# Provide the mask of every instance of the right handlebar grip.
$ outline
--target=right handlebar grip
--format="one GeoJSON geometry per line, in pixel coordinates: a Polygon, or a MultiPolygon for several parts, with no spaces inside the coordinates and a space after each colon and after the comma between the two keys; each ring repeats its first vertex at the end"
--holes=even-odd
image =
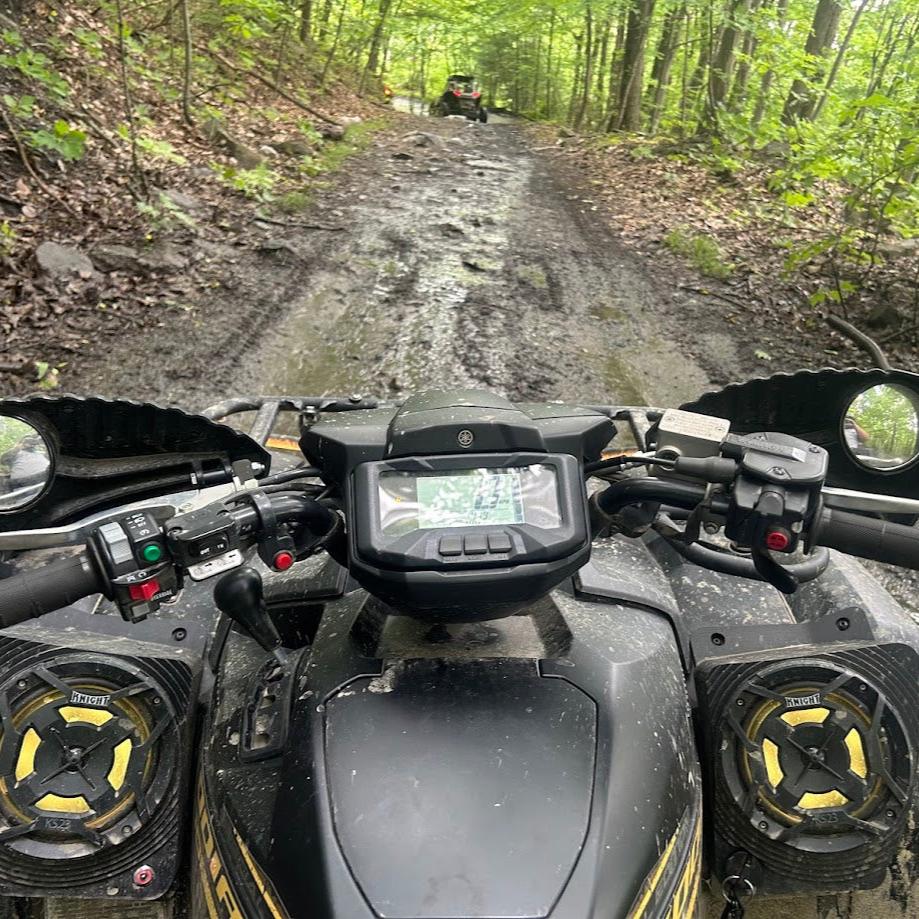
{"type": "Polygon", "coordinates": [[[919,529],[908,526],[844,511],[824,508],[813,541],[818,544],[860,557],[912,569],[919,569],[919,529]]]}
{"type": "Polygon", "coordinates": [[[5,628],[32,618],[36,618],[71,604],[84,597],[103,591],[104,583],[88,553],[84,552],[65,560],[0,580],[0,628],[5,628]]]}

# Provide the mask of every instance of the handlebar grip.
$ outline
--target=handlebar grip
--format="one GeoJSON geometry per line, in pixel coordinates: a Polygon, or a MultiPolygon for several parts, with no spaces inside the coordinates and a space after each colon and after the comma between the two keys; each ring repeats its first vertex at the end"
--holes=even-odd
{"type": "Polygon", "coordinates": [[[37,618],[73,603],[81,598],[104,591],[104,583],[88,553],[84,552],[65,560],[7,578],[0,581],[0,628],[5,628],[33,618],[37,618]]]}
{"type": "Polygon", "coordinates": [[[819,524],[811,539],[814,543],[864,558],[912,569],[919,569],[919,529],[908,526],[844,511],[824,508],[821,513],[819,524]]]}

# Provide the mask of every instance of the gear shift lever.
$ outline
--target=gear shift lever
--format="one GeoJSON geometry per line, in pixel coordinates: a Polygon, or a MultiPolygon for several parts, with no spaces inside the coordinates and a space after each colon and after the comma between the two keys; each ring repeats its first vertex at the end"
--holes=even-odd
{"type": "Polygon", "coordinates": [[[283,663],[288,657],[281,645],[281,640],[276,627],[269,615],[264,600],[262,578],[257,571],[249,567],[241,567],[227,574],[218,581],[214,591],[214,599],[219,609],[230,618],[241,626],[265,651],[272,652],[279,662],[283,663]]]}

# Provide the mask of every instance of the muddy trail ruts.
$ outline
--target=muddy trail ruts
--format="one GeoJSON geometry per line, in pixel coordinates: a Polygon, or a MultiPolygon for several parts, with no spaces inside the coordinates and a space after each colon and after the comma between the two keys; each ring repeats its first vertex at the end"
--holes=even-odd
{"type": "MultiPolygon", "coordinates": [[[[707,307],[677,289],[665,272],[633,255],[600,220],[587,189],[531,149],[525,129],[513,123],[479,125],[460,120],[415,119],[404,115],[404,129],[358,158],[340,180],[317,199],[311,212],[281,224],[253,221],[243,245],[209,250],[206,255],[224,268],[221,280],[190,313],[164,324],[161,336],[125,337],[118,352],[101,357],[70,380],[85,391],[174,402],[196,409],[234,394],[293,394],[361,393],[397,397],[425,387],[482,387],[518,400],[553,399],[628,404],[677,405],[714,386],[762,373],[753,355],[758,343],[744,340],[707,307]]],[[[747,919],[852,919],[904,915],[886,887],[872,893],[753,903],[747,919]]],[[[903,602],[916,590],[902,572],[871,566],[903,602]]],[[[777,355],[769,371],[794,370],[777,355]]],[[[722,904],[710,902],[710,916],[718,917],[722,904]]]]}
{"type": "Polygon", "coordinates": [[[486,387],[515,399],[557,398],[593,402],[678,404],[712,385],[743,376],[743,352],[721,331],[679,303],[602,226],[590,204],[551,163],[530,152],[524,130],[512,124],[480,125],[458,120],[413,120],[406,117],[406,135],[366,154],[335,189],[324,194],[315,206],[326,229],[298,228],[307,219],[292,218],[286,226],[253,223],[247,246],[206,254],[226,263],[226,275],[193,314],[164,326],[162,336],[124,343],[137,359],[126,367],[122,352],[102,359],[76,376],[81,388],[178,402],[198,407],[234,392],[293,393],[364,392],[388,397],[424,387],[486,387]]]}

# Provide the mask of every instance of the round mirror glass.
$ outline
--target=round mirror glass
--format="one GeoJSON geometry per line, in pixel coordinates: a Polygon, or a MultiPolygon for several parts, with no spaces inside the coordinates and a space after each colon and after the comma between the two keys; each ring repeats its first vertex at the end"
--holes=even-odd
{"type": "Polygon", "coordinates": [[[905,467],[919,456],[919,397],[906,388],[883,382],[866,390],[852,399],[843,421],[843,432],[844,441],[853,458],[865,468],[877,471],[892,471],[905,467]]]}
{"type": "Polygon", "coordinates": [[[6,416],[0,416],[0,513],[24,509],[42,494],[51,477],[51,456],[46,441],[38,431],[28,423],[20,419],[6,416]]]}

